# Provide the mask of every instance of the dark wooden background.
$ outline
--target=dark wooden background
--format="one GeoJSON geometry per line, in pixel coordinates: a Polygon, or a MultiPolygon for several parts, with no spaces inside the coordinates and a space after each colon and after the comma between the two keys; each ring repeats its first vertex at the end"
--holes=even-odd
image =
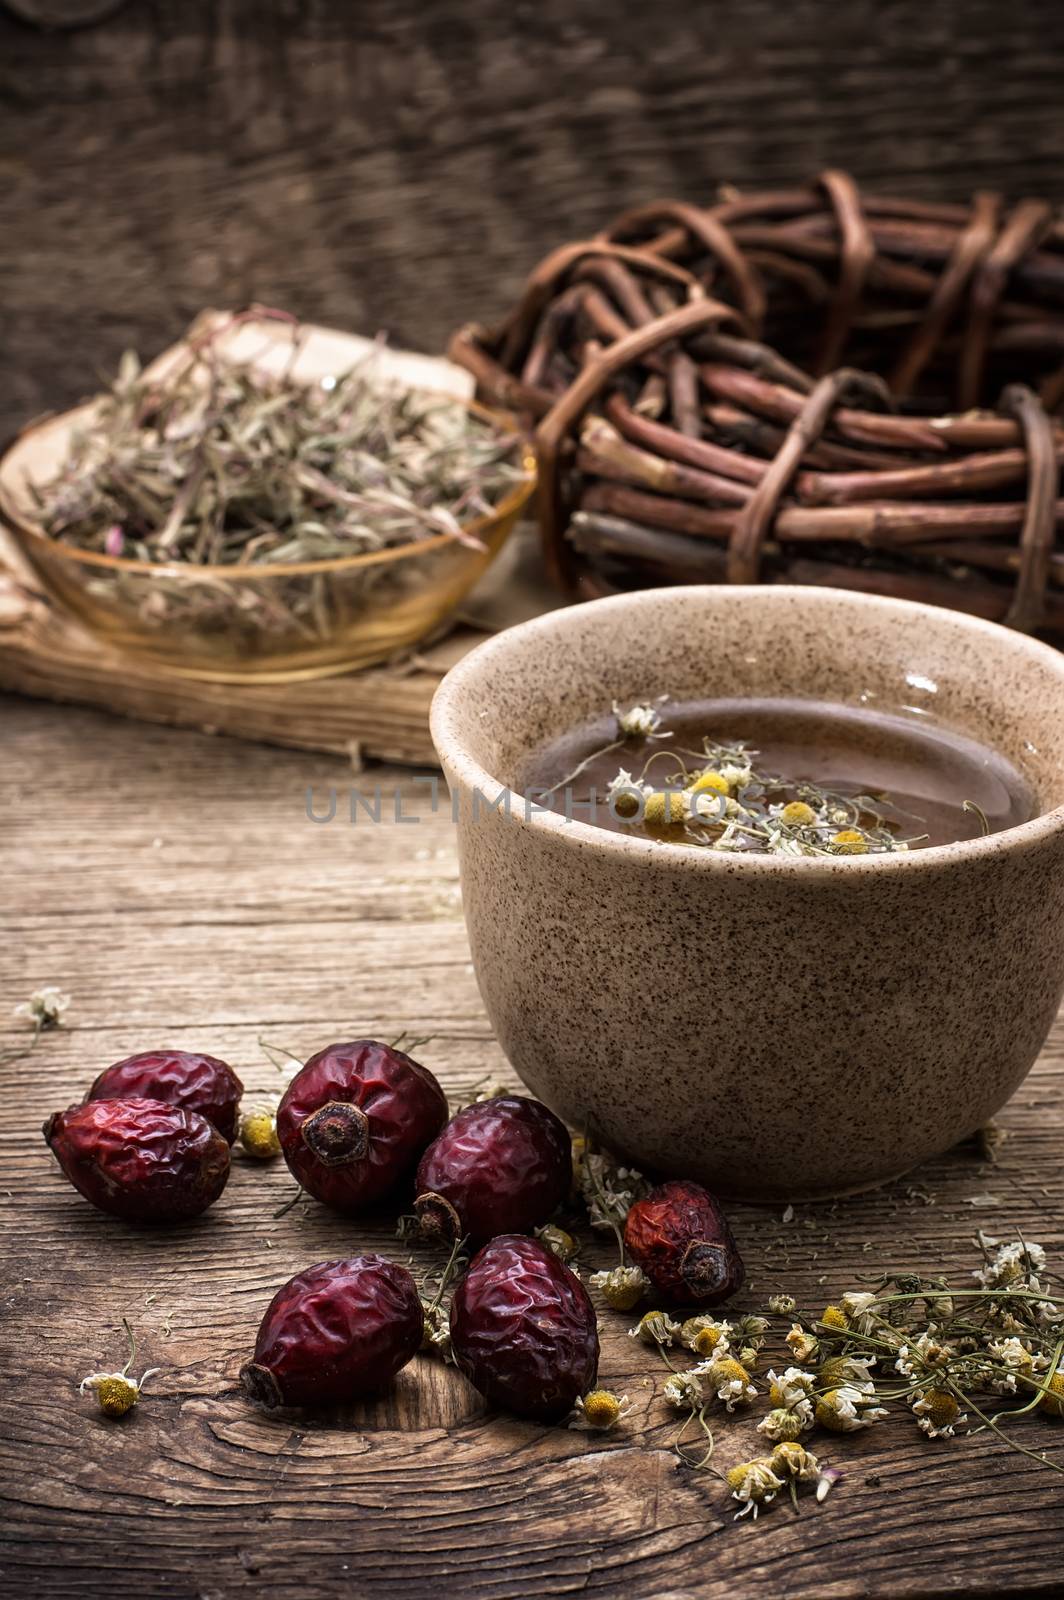
{"type": "Polygon", "coordinates": [[[298,0],[251,4],[230,0],[0,0],[0,432],[89,391],[128,343],[150,352],[168,343],[203,305],[263,300],[314,318],[436,348],[459,320],[498,314],[546,247],[600,225],[621,203],[667,193],[706,198],[721,181],[749,185],[801,179],[834,162],[874,184],[924,196],[965,198],[978,183],[1060,197],[1064,186],[1064,9],[1059,0],[848,0],[722,0],[695,6],[683,0],[360,0],[357,5],[298,0]],[[71,32],[39,23],[111,13],[71,32]]]}

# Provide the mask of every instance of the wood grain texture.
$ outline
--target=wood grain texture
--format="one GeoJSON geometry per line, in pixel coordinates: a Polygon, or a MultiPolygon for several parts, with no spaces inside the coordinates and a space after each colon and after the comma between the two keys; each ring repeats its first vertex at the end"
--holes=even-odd
{"type": "MultiPolygon", "coordinates": [[[[24,1042],[9,1008],[41,982],[58,982],[74,996],[68,1026],[0,1069],[0,1229],[3,1241],[0,1593],[58,1600],[228,1600],[232,1596],[512,1597],[590,1594],[636,1600],[712,1600],[1058,1592],[1063,1480],[984,1438],[932,1444],[903,1416],[862,1436],[817,1444],[846,1475],[824,1506],[775,1507],[754,1526],[734,1523],[718,1481],[677,1465],[659,1367],[625,1333],[631,1319],[604,1312],[602,1380],[634,1401],[625,1429],[600,1437],[520,1423],[490,1412],[456,1373],[420,1356],[382,1400],[318,1415],[263,1416],[244,1403],[235,1379],[273,1289],[306,1264],[368,1247],[398,1252],[391,1213],[353,1223],[307,1203],[274,1220],[293,1187],[283,1166],[257,1167],[238,1157],[224,1198],[199,1222],[165,1231],[138,1230],[96,1214],[66,1186],[39,1136],[44,1115],[80,1095],[101,1065],[156,1042],[206,1049],[230,1059],[253,1090],[277,1085],[257,1036],[303,1053],[339,1036],[432,1033],[420,1054],[454,1095],[508,1071],[481,1010],[462,923],[452,828],[411,775],[383,769],[371,777],[398,788],[417,826],[308,822],[304,794],[354,782],[345,761],[209,739],[11,699],[0,701],[4,908],[0,917],[0,1050],[24,1042]],[[162,1368],[129,1418],[109,1424],[75,1390],[84,1373],[123,1362],[121,1315],[137,1328],[140,1364],[162,1368]]],[[[964,1147],[869,1197],[801,1208],[790,1223],[765,1208],[735,1206],[732,1219],[751,1274],[742,1309],[785,1287],[811,1308],[883,1265],[967,1273],[974,1229],[1038,1240],[1059,1260],[1064,1242],[1064,1032],[1059,1025],[1042,1060],[1000,1119],[1009,1134],[996,1167],[964,1147]]],[[[717,1456],[724,1467],[758,1452],[751,1422],[720,1423],[717,1456]]],[[[1061,1458],[1064,1429],[1028,1418],[1022,1439],[1061,1458]]],[[[603,1245],[585,1243],[587,1265],[609,1264],[603,1245]]]]}
{"type": "Polygon", "coordinates": [[[965,200],[978,186],[1061,199],[1064,116],[1058,83],[1064,12],[1054,0],[942,0],[857,0],[843,8],[824,0],[719,0],[711,6],[563,0],[368,0],[354,8],[321,1],[134,0],[99,24],[70,33],[42,33],[0,6],[0,305],[5,384],[0,399],[0,433],[89,392],[130,343],[150,352],[167,345],[202,306],[262,300],[327,323],[371,332],[383,327],[411,346],[437,349],[459,321],[500,315],[545,249],[601,226],[623,205],[668,194],[703,201],[721,182],[755,185],[802,180],[832,164],[896,193],[965,200]]]}

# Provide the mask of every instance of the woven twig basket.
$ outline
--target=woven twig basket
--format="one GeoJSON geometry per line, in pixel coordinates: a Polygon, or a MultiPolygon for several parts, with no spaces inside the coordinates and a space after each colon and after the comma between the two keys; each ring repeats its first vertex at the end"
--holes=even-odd
{"type": "Polygon", "coordinates": [[[1064,400],[1064,222],[1040,199],[1005,207],[997,195],[977,194],[970,208],[862,196],[850,176],[833,170],[806,189],[727,197],[709,210],[669,200],[628,210],[601,235],[556,250],[534,271],[512,313],[494,330],[468,325],[453,337],[450,354],[474,373],[485,396],[525,415],[533,426],[541,476],[540,509],[545,559],[553,578],[569,592],[592,596],[655,583],[780,581],[838,585],[948,605],[1031,631],[1064,634],[1064,552],[1058,538],[1064,507],[1057,494],[1064,428],[1054,415],[1064,400]]]}

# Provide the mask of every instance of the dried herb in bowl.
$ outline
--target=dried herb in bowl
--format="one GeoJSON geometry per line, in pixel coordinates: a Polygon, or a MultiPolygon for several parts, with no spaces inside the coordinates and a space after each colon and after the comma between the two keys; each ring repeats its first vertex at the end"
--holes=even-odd
{"type": "Polygon", "coordinates": [[[497,553],[532,489],[531,455],[509,420],[451,396],[418,389],[403,377],[404,361],[379,347],[258,312],[200,318],[181,344],[145,369],[128,353],[112,386],[88,406],[29,428],[3,460],[0,479],[5,515],[45,587],[91,630],[182,675],[232,681],[285,680],[369,665],[416,643],[445,621],[497,553]]]}

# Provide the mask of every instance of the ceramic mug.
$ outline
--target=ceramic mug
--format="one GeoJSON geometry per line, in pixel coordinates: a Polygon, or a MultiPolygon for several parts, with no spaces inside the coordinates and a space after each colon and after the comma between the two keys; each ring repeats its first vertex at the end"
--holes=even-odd
{"type": "Polygon", "coordinates": [[[1028,637],[949,610],[825,588],[701,586],[638,592],[556,611],[506,631],[475,649],[446,676],[432,706],[432,734],[456,806],[463,901],[478,984],[502,1047],[528,1088],[568,1121],[645,1171],[698,1178],[725,1195],[775,1201],[844,1193],[884,1182],[975,1132],[1005,1103],[1031,1067],[1046,1037],[1064,990],[1064,657],[1028,637]],[[866,706],[938,722],[997,750],[1026,775],[1039,801],[1034,819],[994,835],[909,852],[814,858],[724,854],[610,831],[528,806],[516,789],[527,753],[609,708],[652,700],[666,690],[673,699],[794,696],[866,706]]]}

